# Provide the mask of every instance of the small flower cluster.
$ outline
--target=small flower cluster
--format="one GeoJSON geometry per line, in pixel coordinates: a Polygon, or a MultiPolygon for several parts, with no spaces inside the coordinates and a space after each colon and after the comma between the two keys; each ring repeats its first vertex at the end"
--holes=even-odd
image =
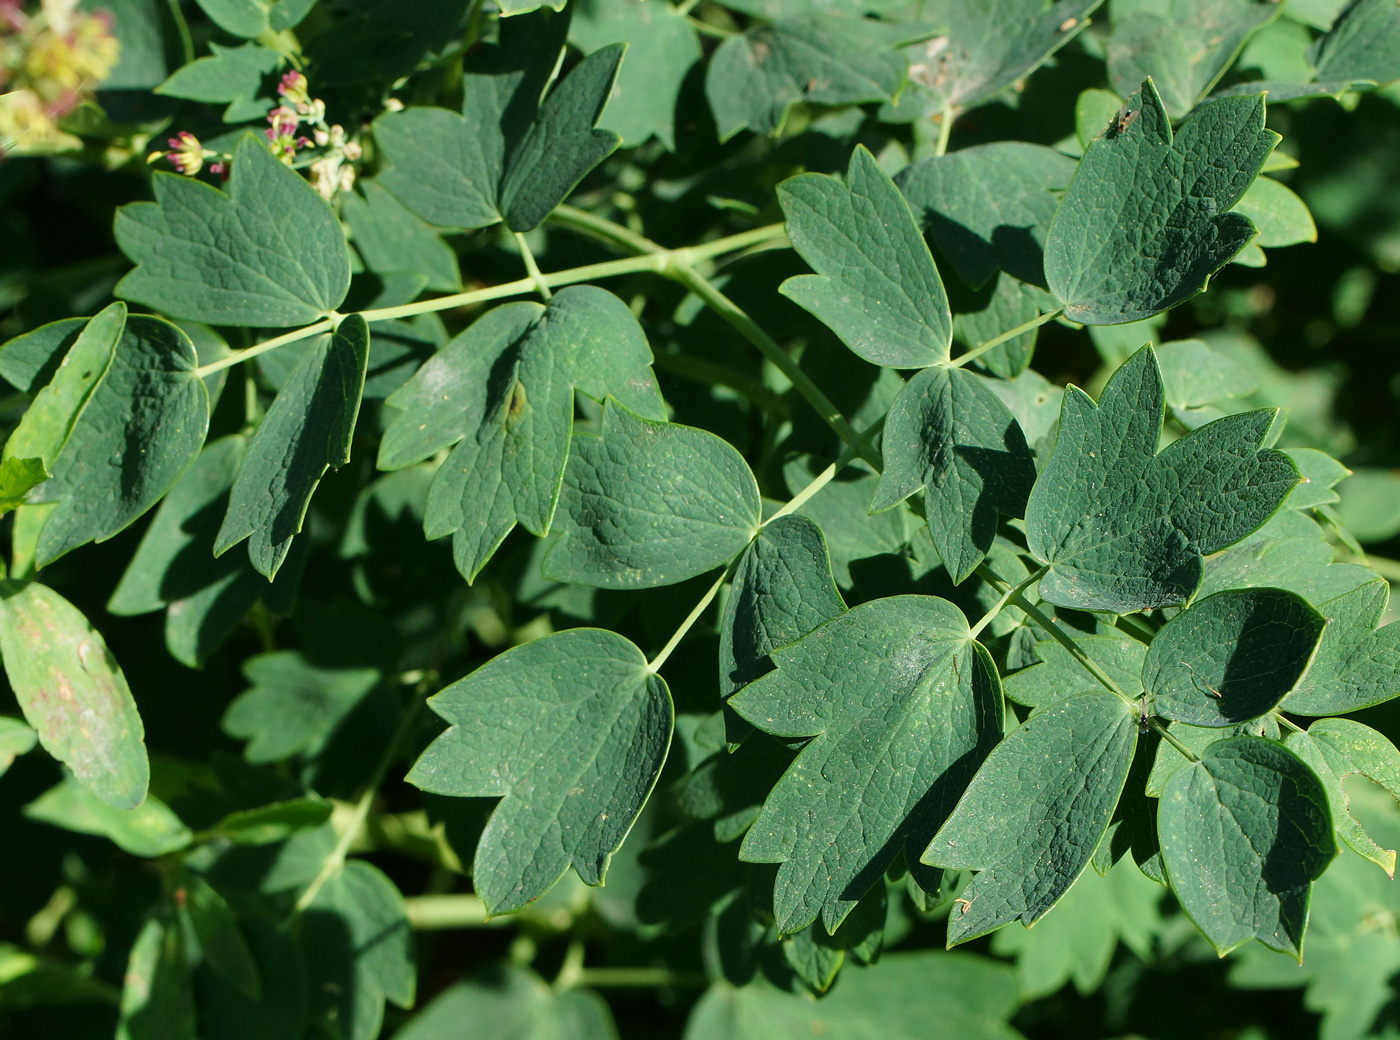
{"type": "Polygon", "coordinates": [[[8,152],[48,152],[81,145],[77,139],[59,129],[59,121],[87,98],[98,85],[109,76],[119,60],[120,45],[112,31],[112,18],[105,12],[78,12],[76,0],[43,0],[37,12],[26,15],[20,0],[0,0],[0,105],[0,156],[8,152]]]}
{"type": "MultiPolygon", "coordinates": [[[[352,164],[362,156],[360,144],[348,138],[343,126],[326,124],[324,101],[310,97],[308,80],[301,72],[290,71],[283,76],[277,90],[282,102],[268,114],[266,135],[270,151],[287,165],[296,165],[299,151],[312,148],[324,150],[309,163],[310,181],[328,201],[338,192],[349,190],[356,178],[352,164]],[[301,132],[304,123],[310,128],[310,138],[301,132]]],[[[224,173],[227,157],[206,149],[194,135],[185,130],[169,140],[170,151],[153,153],[150,161],[166,158],[183,174],[192,175],[202,169],[205,159],[217,156],[220,161],[208,165],[211,172],[224,173]]]]}

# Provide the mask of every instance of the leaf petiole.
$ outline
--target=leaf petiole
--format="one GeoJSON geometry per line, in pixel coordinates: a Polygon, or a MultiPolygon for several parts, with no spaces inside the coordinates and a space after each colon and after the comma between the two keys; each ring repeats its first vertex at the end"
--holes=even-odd
{"type": "Polygon", "coordinates": [[[1199,757],[1170,732],[1168,727],[1155,717],[1148,717],[1147,724],[1189,761],[1193,763],[1199,762],[1199,757]]]}
{"type": "Polygon", "coordinates": [[[712,602],[733,570],[738,557],[727,565],[713,584],[683,621],[662,649],[647,665],[647,671],[652,674],[656,674],[676,647],[712,602]]]}
{"type": "Polygon", "coordinates": [[[942,366],[948,368],[960,368],[993,349],[1014,338],[1051,321],[1063,314],[1064,308],[1062,307],[1056,310],[1042,314],[1009,330],[977,346],[942,366]]]}
{"type": "Polygon", "coordinates": [[[975,640],[992,620],[999,615],[1006,605],[1014,597],[1018,597],[1028,588],[1041,578],[1047,568],[1042,567],[1027,576],[1024,580],[1006,590],[1000,598],[993,606],[969,631],[969,638],[975,640]]]}
{"type": "Polygon", "coordinates": [[[536,290],[544,301],[548,302],[553,297],[548,283],[542,275],[532,251],[524,235],[519,232],[513,232],[514,236],[529,277],[533,282],[536,290]]]}

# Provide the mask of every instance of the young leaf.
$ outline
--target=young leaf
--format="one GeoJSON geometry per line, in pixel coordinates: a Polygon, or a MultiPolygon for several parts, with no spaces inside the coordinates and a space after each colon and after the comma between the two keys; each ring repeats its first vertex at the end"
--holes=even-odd
{"type": "Polygon", "coordinates": [[[900,172],[895,181],[913,209],[925,232],[932,236],[942,254],[971,288],[980,289],[1001,269],[1020,281],[1044,287],[1043,251],[1045,235],[1061,195],[1076,170],[1074,160],[1050,148],[1019,142],[996,142],[913,163],[900,172]]]}
{"type": "Polygon", "coordinates": [[[1150,78],[1127,101],[1123,114],[1089,145],[1051,223],[1045,245],[1045,271],[1049,288],[1064,304],[1067,318],[1089,325],[1113,325],[1142,320],[1196,295],[1256,234],[1248,219],[1228,211],[1239,201],[1280,137],[1264,127],[1263,96],[1218,99],[1201,105],[1175,134],[1150,78]]]}
{"type": "Polygon", "coordinates": [[[775,134],[781,129],[792,106],[800,100],[822,105],[839,105],[891,100],[903,78],[903,64],[874,30],[860,20],[808,15],[757,26],[724,40],[711,58],[705,80],[705,91],[722,142],[746,128],[761,134],[775,134]]]}
{"type": "Polygon", "coordinates": [[[1343,785],[1345,778],[1352,775],[1361,775],[1381,786],[1395,798],[1400,799],[1400,753],[1387,738],[1364,724],[1347,719],[1325,719],[1313,724],[1305,733],[1290,733],[1285,744],[1316,772],[1327,790],[1332,817],[1339,837],[1358,854],[1382,867],[1389,876],[1394,877],[1397,858],[1396,849],[1383,849],[1373,840],[1350,810],[1350,799],[1343,785]]]}
{"type": "Polygon", "coordinates": [[[1283,247],[1317,240],[1317,229],[1310,212],[1301,198],[1290,189],[1272,178],[1261,176],[1254,181],[1235,207],[1234,211],[1248,218],[1260,234],[1255,245],[1263,247],[1283,247]]]}
{"type": "Polygon", "coordinates": [[[565,481],[564,507],[559,526],[559,539],[544,558],[544,573],[557,580],[603,588],[645,588],[676,583],[714,569],[740,553],[759,532],[761,503],[754,476],[740,454],[725,441],[703,430],[644,419],[612,401],[606,405],[599,436],[579,434],[573,440],[565,481]]]}
{"type": "Polygon", "coordinates": [[[237,845],[264,845],[283,841],[300,831],[317,827],[325,823],[331,816],[332,808],[330,803],[316,798],[292,798],[249,809],[231,812],[208,829],[213,835],[237,845]]]}
{"type": "Polygon", "coordinates": [[[640,650],[619,635],[598,629],[571,629],[508,650],[430,699],[430,706],[452,725],[419,757],[407,779],[424,791],[458,797],[501,797],[477,847],[472,875],[490,915],[517,911],[549,890],[571,865],[586,884],[601,885],[613,855],[625,839],[654,786],[669,747],[674,712],[665,682],[650,671],[640,650]]]}
{"type": "Polygon", "coordinates": [[[882,439],[885,466],[870,509],[881,512],[922,490],[928,530],[940,558],[954,583],[961,583],[976,569],[991,548],[1000,514],[1019,518],[1025,514],[1027,499],[1036,480],[1035,460],[1019,425],[1003,402],[987,387],[984,377],[958,369],[932,367],[916,374],[890,408],[882,439]]]}
{"type": "Polygon", "coordinates": [[[1137,742],[1138,720],[1132,705],[1104,690],[1091,690],[1062,699],[1036,712],[997,746],[969,785],[954,810],[920,858],[924,864],[979,870],[949,916],[949,946],[980,936],[1019,918],[1028,927],[1049,911],[1086,868],[1108,826],[1124,786],[1137,742]]]}
{"type": "MultiPolygon", "coordinates": [[[[774,912],[780,932],[795,933],[819,917],[831,934],[904,848],[910,862],[944,821],[959,793],[1002,733],[1002,705],[996,669],[985,649],[970,637],[966,620],[954,604],[933,597],[902,596],[872,601],[843,614],[772,655],[777,669],[733,695],[728,705],[755,727],[784,739],[812,738],[767,798],[739,853],[744,861],[781,863],[774,892],[774,912]]],[[[922,888],[936,890],[937,879],[916,868],[922,888]]]]}
{"type": "MultiPolygon", "coordinates": [[[[1017,703],[1039,709],[1070,694],[1098,687],[1098,681],[1062,646],[1051,639],[1035,644],[1034,653],[1039,662],[1005,676],[1004,686],[1005,695],[1017,703]]],[[[1098,635],[1076,636],[1076,641],[1088,656],[1096,663],[1131,697],[1142,693],[1142,663],[1148,647],[1137,639],[1121,635],[1098,635]]]]}
{"type": "Polygon", "coordinates": [[[453,293],[461,288],[456,254],[439,236],[376,181],[359,183],[359,193],[345,193],[342,197],[342,215],[350,228],[354,243],[369,269],[377,273],[414,272],[427,276],[426,288],[453,293]]]}
{"type": "Polygon", "coordinates": [[[132,809],[117,808],[100,799],[72,777],[68,777],[25,807],[25,815],[29,818],[71,831],[105,837],[132,855],[153,858],[184,848],[191,842],[192,834],[182,821],[163,803],[150,796],[132,809]]]}
{"type": "MultiPolygon", "coordinates": [[[[1336,550],[1319,525],[1311,517],[1285,507],[1253,535],[1213,556],[1205,564],[1202,583],[1194,596],[1202,598],[1226,589],[1250,587],[1276,587],[1295,592],[1314,604],[1325,604],[1375,580],[1375,573],[1367,567],[1352,563],[1335,563],[1336,550]]],[[[1285,499],[1285,506],[1291,505],[1303,484],[1299,484],[1285,499]]]]}
{"type": "Polygon", "coordinates": [[[1155,349],[1164,384],[1166,401],[1173,409],[1185,409],[1248,395],[1258,390],[1258,382],[1244,366],[1200,340],[1182,340],[1161,343],[1155,349]]]}
{"type": "Polygon", "coordinates": [[[1327,626],[1312,667],[1285,702],[1285,710],[1300,715],[1342,715],[1386,701],[1400,694],[1400,624],[1393,623],[1377,630],[1389,600],[1389,585],[1383,580],[1373,580],[1339,597],[1319,604],[1318,608],[1327,619],[1327,626]]]}
{"type": "Polygon", "coordinates": [[[1125,613],[1168,605],[1186,600],[1202,582],[1202,557],[1237,542],[1264,524],[1299,479],[1292,461],[1281,452],[1261,449],[1276,415],[1270,409],[1228,416],[1200,428],[1157,452],[1162,420],[1164,391],[1154,352],[1147,346],[1131,357],[1110,377],[1097,405],[1080,389],[1069,387],[1063,399],[1058,441],[1030,496],[1026,511],[1027,540],[1031,553],[1050,568],[1039,586],[1045,600],[1067,607],[1125,613]]]}
{"type": "Polygon", "coordinates": [[[171,316],[220,325],[286,327],[307,324],[323,318],[342,303],[350,285],[349,251],[340,227],[328,204],[306,180],[272,155],[264,142],[246,134],[236,145],[228,194],[192,178],[158,172],[154,179],[155,202],[135,202],[118,210],[114,230],[119,247],[138,265],[115,288],[119,296],[155,307],[171,316]]]}
{"type": "Polygon", "coordinates": [[[421,461],[445,447],[459,444],[434,477],[425,516],[425,532],[430,539],[454,534],[454,554],[460,571],[472,581],[517,521],[538,536],[550,531],[568,459],[576,390],[601,400],[610,393],[648,417],[665,419],[665,410],[651,370],[651,351],[636,318],[622,301],[605,290],[585,285],[562,290],[545,306],[521,301],[489,311],[430,360],[387,403],[399,410],[381,441],[378,465],[391,470],[421,461]]]}
{"type": "Polygon", "coordinates": [[[1151,78],[1171,119],[1181,118],[1206,96],[1234,62],[1249,36],[1278,16],[1279,5],[1233,2],[1229,0],[1135,0],[1125,3],[1121,0],[1112,6],[1113,28],[1105,47],[1113,87],[1124,97],[1145,79],[1151,78]]]}
{"type": "Polygon", "coordinates": [[[363,318],[356,314],[346,317],[333,333],[321,337],[302,359],[255,432],[231,490],[228,509],[214,547],[217,556],[251,535],[247,553],[255,569],[272,580],[288,555],[293,537],[300,531],[315,488],[328,468],[349,462],[352,437],[360,406],[368,359],[368,328],[363,318]]]}
{"type": "Polygon", "coordinates": [[[243,753],[246,760],[255,763],[280,761],[299,753],[314,756],[337,727],[380,682],[380,672],[371,668],[323,669],[310,664],[299,651],[277,651],[254,656],[243,663],[243,676],[253,685],[230,703],[223,719],[223,729],[231,736],[248,741],[243,753]]]}
{"type": "Polygon", "coordinates": [[[788,278],[779,290],[823,321],[859,356],[878,365],[913,369],[947,362],[953,324],[943,284],[907,202],[867,149],[859,145],[852,155],[845,182],[831,175],[808,173],[784,181],[777,190],[793,245],[818,274],[788,278]]]}
{"type": "Polygon", "coordinates": [[[569,40],[588,53],[614,43],[626,43],[628,48],[615,85],[598,125],[619,135],[623,147],[636,147],[655,134],[668,150],[675,151],[675,113],[683,82],[691,67],[702,57],[696,30],[689,25],[683,12],[665,0],[587,0],[574,8],[569,40]]]}
{"type": "Polygon", "coordinates": [[[385,1000],[405,1009],[413,1005],[417,981],[413,936],[400,893],[392,881],[377,868],[360,860],[350,860],[323,885],[303,916],[301,944],[306,955],[313,1015],[331,1016],[345,1040],[373,1040],[380,1035],[385,1000]]]}
{"type": "Polygon", "coordinates": [[[819,526],[802,515],[786,515],[766,525],[745,550],[734,570],[731,590],[720,626],[720,694],[725,698],[772,669],[771,650],[790,644],[847,609],[836,587],[826,543],[819,526]]]}
{"type": "Polygon", "coordinates": [[[985,103],[1040,65],[1089,24],[1089,16],[1102,0],[995,0],[970,4],[959,0],[939,0],[921,6],[920,17],[925,23],[944,27],[944,32],[931,41],[911,47],[910,83],[901,94],[895,112],[907,119],[933,115],[943,109],[964,110],[985,103]]]}
{"type": "Polygon", "coordinates": [[[1400,14],[1395,5],[1384,0],[1351,0],[1336,18],[1328,32],[1315,42],[1308,55],[1316,70],[1316,78],[1321,82],[1367,80],[1383,86],[1400,78],[1400,14]]]}
{"type": "Polygon", "coordinates": [[[69,767],[78,781],[104,802],[119,809],[131,809],[141,804],[146,795],[149,773],[142,722],[124,676],[101,637],[80,612],[51,589],[32,583],[0,582],[0,652],[9,682],[29,724],[36,730],[44,749],[69,767]]]}
{"type": "Polygon", "coordinates": [[[1294,689],[1312,661],[1326,622],[1301,596],[1283,590],[1265,588],[1223,592],[1196,602],[1172,618],[1157,634],[1147,652],[1141,678],[1155,715],[1196,726],[1221,727],[1248,721],[1267,713],[1294,689]]]}
{"type": "Polygon", "coordinates": [[[1327,795],[1321,781],[1298,757],[1277,742],[1243,735],[1214,743],[1199,761],[1177,771],[1168,782],[1161,800],[1158,819],[1159,840],[1171,885],[1187,914],[1221,956],[1252,938],[1300,960],[1311,885],[1337,853],[1327,795]]]}
{"type": "Polygon", "coordinates": [[[88,541],[105,541],[128,526],[165,494],[184,472],[203,444],[209,421],[209,398],[206,386],[196,373],[197,357],[187,334],[169,322],[142,314],[129,316],[105,371],[73,423],[60,452],[48,464],[54,475],[30,500],[55,504],[37,544],[37,564],[42,567],[88,541]]]}

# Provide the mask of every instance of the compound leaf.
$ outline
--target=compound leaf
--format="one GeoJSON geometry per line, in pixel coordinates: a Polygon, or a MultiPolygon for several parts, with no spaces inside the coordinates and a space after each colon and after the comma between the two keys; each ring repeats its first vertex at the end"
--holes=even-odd
{"type": "Polygon", "coordinates": [[[1039,586],[1043,598],[1066,607],[1124,613],[1178,603],[1189,597],[1202,582],[1202,557],[1239,541],[1266,522],[1299,479],[1294,463],[1282,452],[1261,449],[1276,415],[1271,409],[1231,415],[1205,425],[1157,452],[1163,412],[1164,388],[1152,347],[1142,348],[1112,375],[1096,406],[1086,393],[1071,386],[1063,397],[1058,441],[1030,496],[1025,513],[1030,552],[1049,568],[1039,586]]]}
{"type": "Polygon", "coordinates": [[[1110,325],[1138,321],[1173,307],[1203,290],[1209,278],[1233,258],[1257,233],[1246,217],[1228,212],[1242,197],[1280,137],[1264,127],[1263,96],[1222,98],[1203,104],[1174,132],[1150,78],[1129,98],[1121,115],[1088,147],[1052,221],[1045,242],[1045,271],[1049,288],[1064,304],[1067,318],[1089,325],[1110,325]]]}
{"type": "Polygon", "coordinates": [[[365,319],[354,313],[343,320],[334,333],[320,337],[294,369],[253,436],[230,492],[229,506],[213,550],[219,555],[249,536],[248,556],[256,570],[272,580],[288,555],[293,538],[300,530],[315,489],[328,467],[338,467],[349,461],[352,436],[359,411],[368,362],[369,334],[365,319]]]}
{"type": "Polygon", "coordinates": [[[150,775],[141,718],[122,672],[101,637],[78,610],[52,590],[35,583],[0,582],[0,652],[9,682],[29,724],[36,730],[43,748],[70,768],[78,781],[105,803],[119,809],[131,809],[143,803],[150,775]]]}
{"type": "Polygon", "coordinates": [[[55,504],[37,543],[37,562],[41,567],[88,541],[105,541],[137,519],[175,484],[202,447],[209,420],[209,394],[196,372],[197,358],[189,337],[175,325],[153,316],[133,315],[127,319],[104,372],[77,415],[59,453],[48,463],[54,475],[29,500],[55,504]]]}
{"type": "Polygon", "coordinates": [[[913,369],[948,361],[953,322],[943,284],[907,202],[867,149],[859,145],[852,155],[844,183],[834,175],[803,173],[780,184],[778,193],[794,248],[818,273],[789,278],[779,290],[823,321],[859,356],[878,365],[913,369]]]}
{"type": "Polygon", "coordinates": [[[908,382],[889,411],[882,439],[885,466],[870,510],[885,510],[922,490],[928,529],[937,552],[954,583],[964,581],[984,559],[996,534],[999,514],[1019,518],[1025,514],[1027,499],[1036,480],[1035,459],[1020,426],[1006,405],[988,388],[983,377],[960,369],[933,367],[918,373],[908,382]]]}
{"type": "Polygon", "coordinates": [[[1400,694],[1400,624],[1393,623],[1377,630],[1389,600],[1389,585],[1383,580],[1372,580],[1339,597],[1317,605],[1328,623],[1312,667],[1285,702],[1285,711],[1303,715],[1340,715],[1381,703],[1400,694]]]}
{"type": "Polygon", "coordinates": [[[1262,588],[1225,591],[1196,602],[1172,618],[1157,634],[1147,652],[1141,680],[1155,715],[1200,727],[1222,727],[1242,723],[1266,714],[1294,689],[1312,661],[1326,621],[1299,595],[1279,589],[1262,588]]]}
{"type": "Polygon", "coordinates": [[[339,224],[327,203],[304,178],[273,156],[264,142],[245,134],[235,149],[228,195],[196,179],[158,172],[153,180],[156,201],[132,203],[118,210],[114,230],[118,245],[138,266],[123,277],[114,292],[122,297],[155,307],[171,316],[220,325],[286,327],[313,323],[336,309],[346,297],[350,276],[349,250],[339,224]]]}
{"type": "Polygon", "coordinates": [[[1087,867],[1110,822],[1126,780],[1137,742],[1138,719],[1133,706],[1105,690],[1091,690],[1062,699],[1036,712],[994,749],[920,859],[924,864],[978,870],[949,917],[948,941],[950,946],[985,934],[1018,918],[1028,926],[1047,913],[1087,867]]]}
{"type": "Polygon", "coordinates": [[[835,583],[825,538],[816,523],[802,515],[790,514],[768,522],[745,550],[734,570],[731,590],[720,626],[720,693],[724,698],[772,669],[771,650],[792,643],[847,609],[835,583]]]}
{"type": "MultiPolygon", "coordinates": [[[[819,917],[831,934],[904,848],[911,863],[947,817],[956,798],[1001,734],[1002,704],[997,671],[987,651],[971,638],[965,617],[952,603],[931,596],[901,596],[871,601],[838,616],[791,645],[772,650],[776,669],[732,696],[728,705],[755,727],[781,738],[812,738],[773,789],[740,848],[741,860],[780,863],[774,893],[774,912],[780,932],[796,932],[819,917]]],[[[937,876],[915,866],[921,888],[937,890],[937,876]]]]}
{"type": "Polygon", "coordinates": [[[490,915],[517,911],[549,890],[571,865],[586,884],[601,885],[612,856],[621,845],[650,794],[667,755],[674,713],[665,681],[648,669],[645,657],[632,643],[610,631],[580,628],[560,632],[509,650],[431,698],[428,704],[452,726],[424,751],[408,775],[409,781],[425,791],[459,797],[502,797],[477,845],[472,875],[490,915]]]}
{"type": "Polygon", "coordinates": [[[1361,775],[1381,786],[1395,798],[1400,799],[1400,753],[1386,737],[1364,724],[1348,719],[1325,719],[1315,723],[1304,733],[1290,733],[1285,744],[1316,772],[1327,790],[1333,820],[1339,837],[1358,854],[1382,867],[1389,876],[1394,877],[1397,858],[1396,849],[1384,849],[1374,841],[1351,811],[1350,799],[1342,782],[1350,775],[1361,775]]]}
{"type": "Polygon", "coordinates": [[[1257,737],[1241,736],[1215,742],[1200,760],[1174,772],[1163,793],[1158,815],[1159,841],[1172,888],[1186,913],[1222,956],[1252,938],[1301,960],[1311,885],[1337,853],[1327,793],[1317,775],[1283,744],[1257,737]]]}
{"type": "Polygon", "coordinates": [[[742,551],[759,531],[761,502],[754,476],[740,453],[725,440],[700,429],[644,419],[611,400],[605,407],[600,435],[575,435],[565,475],[564,508],[559,520],[559,538],[543,560],[544,574],[557,580],[603,588],[637,589],[677,583],[725,563],[742,551]]]}

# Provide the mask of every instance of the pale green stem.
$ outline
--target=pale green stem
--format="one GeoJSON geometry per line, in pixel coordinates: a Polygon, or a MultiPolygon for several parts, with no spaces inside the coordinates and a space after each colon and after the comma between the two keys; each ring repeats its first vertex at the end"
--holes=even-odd
{"type": "Polygon", "coordinates": [[[735,32],[710,24],[693,17],[687,17],[688,24],[698,33],[722,40],[737,35],[735,32]]]}
{"type": "Polygon", "coordinates": [[[954,119],[953,110],[951,104],[944,104],[940,114],[940,120],[939,135],[935,147],[934,155],[940,157],[946,154],[954,119]]]}
{"type": "Polygon", "coordinates": [[[1198,756],[1181,742],[1178,738],[1171,734],[1168,728],[1158,719],[1154,717],[1148,720],[1148,725],[1189,761],[1193,763],[1200,761],[1198,756]]]}
{"type": "Polygon", "coordinates": [[[513,233],[529,276],[542,299],[547,302],[553,297],[548,284],[542,275],[533,254],[524,235],[518,231],[513,233]]]}
{"type": "Polygon", "coordinates": [[[676,14],[683,16],[689,15],[692,10],[702,1],[700,0],[683,0],[676,7],[676,14]]]}
{"type": "Polygon", "coordinates": [[[1364,564],[1389,581],[1394,582],[1400,582],[1400,561],[1377,556],[1368,553],[1365,558],[1364,564]]]}
{"type": "MultiPolygon", "coordinates": [[[[785,416],[789,412],[786,399],[774,393],[755,379],[741,372],[687,353],[662,351],[654,355],[653,364],[658,368],[708,386],[723,386],[736,392],[762,411],[785,416]]],[[[28,402],[28,395],[19,395],[24,402],[28,402]]]]}
{"type": "Polygon", "coordinates": [[[635,253],[660,253],[666,251],[661,246],[625,227],[607,219],[563,203],[550,214],[549,221],[586,233],[614,245],[635,253]]]}
{"type": "Polygon", "coordinates": [[[575,938],[569,945],[559,972],[552,984],[552,988],[557,992],[565,991],[580,984],[584,969],[585,946],[581,939],[575,938]]]}
{"type": "Polygon", "coordinates": [[[703,972],[679,972],[659,967],[599,967],[580,969],[577,976],[577,985],[595,988],[649,988],[672,987],[704,988],[709,981],[703,972]]]}
{"type": "Polygon", "coordinates": [[[1116,627],[1128,632],[1141,641],[1150,644],[1156,633],[1148,626],[1139,620],[1128,615],[1119,615],[1115,622],[1116,627]]]}
{"type": "Polygon", "coordinates": [[[203,378],[215,372],[228,368],[277,348],[334,329],[334,319],[328,318],[318,322],[259,343],[243,350],[234,352],[209,364],[197,367],[193,372],[196,377],[203,378]]]}
{"type": "Polygon", "coordinates": [[[1054,311],[1042,314],[1007,331],[983,343],[950,361],[943,367],[958,368],[967,364],[993,349],[1060,316],[1065,308],[1060,308],[1054,311]]]}
{"type": "Polygon", "coordinates": [[[1274,709],[1271,713],[1280,725],[1295,732],[1301,733],[1305,733],[1306,730],[1289,719],[1278,709],[1274,709]]]}
{"type": "Polygon", "coordinates": [[[722,572],[670,638],[663,648],[647,665],[647,671],[652,674],[656,674],[676,647],[713,601],[722,587],[725,580],[729,577],[738,558],[736,557],[722,572]]]}
{"type": "Polygon", "coordinates": [[[510,923],[510,919],[503,916],[488,920],[484,903],[478,896],[470,894],[445,894],[408,897],[404,899],[405,912],[411,927],[416,930],[438,930],[467,929],[502,926],[510,923]]]}
{"type": "Polygon", "coordinates": [[[1047,568],[1042,567],[1027,576],[1023,581],[1007,589],[993,606],[969,631],[969,639],[977,639],[989,623],[997,617],[1011,599],[1018,596],[1043,576],[1047,568]]]}

